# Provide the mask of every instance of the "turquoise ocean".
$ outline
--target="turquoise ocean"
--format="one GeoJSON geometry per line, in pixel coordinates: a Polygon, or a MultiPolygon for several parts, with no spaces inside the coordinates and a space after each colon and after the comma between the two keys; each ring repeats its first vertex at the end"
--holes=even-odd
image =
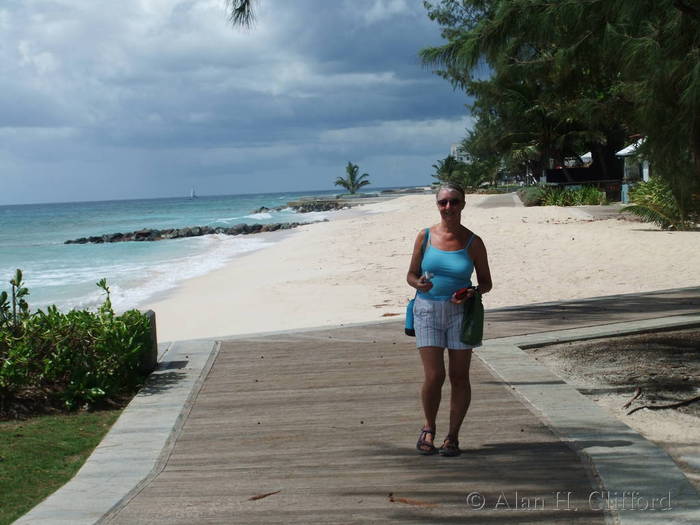
{"type": "Polygon", "coordinates": [[[32,311],[54,303],[61,309],[94,308],[102,302],[104,294],[94,283],[105,277],[110,285],[113,305],[120,311],[136,307],[175,287],[184,280],[205,274],[223,266],[236,256],[268,246],[279,236],[241,235],[236,236],[216,235],[148,242],[130,242],[95,244],[63,244],[68,239],[150,228],[176,228],[206,225],[228,227],[241,223],[311,222],[331,218],[335,212],[297,213],[288,208],[277,211],[252,213],[260,207],[279,207],[302,196],[329,196],[338,193],[333,191],[308,192],[174,198],[0,206],[0,291],[9,289],[9,282],[17,268],[22,269],[26,285],[30,291],[29,303],[32,311]]]}

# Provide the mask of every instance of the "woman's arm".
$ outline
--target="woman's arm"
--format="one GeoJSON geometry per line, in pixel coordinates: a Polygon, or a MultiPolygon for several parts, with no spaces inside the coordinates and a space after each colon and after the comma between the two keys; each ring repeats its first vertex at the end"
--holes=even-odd
{"type": "Polygon", "coordinates": [[[480,293],[488,293],[493,287],[486,249],[484,244],[481,238],[477,236],[474,240],[469,248],[469,254],[474,262],[478,282],[478,286],[480,293]]]}
{"type": "Polygon", "coordinates": [[[425,235],[425,230],[421,230],[418,235],[414,243],[414,247],[409,268],[406,279],[409,285],[421,291],[426,292],[432,288],[433,284],[425,279],[421,274],[421,266],[423,254],[422,249],[423,242],[425,235]]]}

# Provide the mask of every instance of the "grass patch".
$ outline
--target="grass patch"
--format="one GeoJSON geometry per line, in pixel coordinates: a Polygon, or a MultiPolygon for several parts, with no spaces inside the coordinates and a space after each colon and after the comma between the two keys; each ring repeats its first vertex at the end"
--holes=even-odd
{"type": "Polygon", "coordinates": [[[121,413],[121,409],[40,416],[22,421],[0,421],[0,495],[0,525],[10,524],[72,478],[121,413]]]}

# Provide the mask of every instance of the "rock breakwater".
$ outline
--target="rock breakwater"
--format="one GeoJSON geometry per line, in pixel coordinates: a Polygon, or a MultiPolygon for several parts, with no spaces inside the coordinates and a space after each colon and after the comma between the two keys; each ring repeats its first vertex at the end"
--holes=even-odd
{"type": "Polygon", "coordinates": [[[350,208],[350,204],[341,201],[317,199],[311,199],[307,200],[303,200],[290,202],[287,205],[270,208],[263,206],[252,211],[252,213],[261,213],[273,211],[280,211],[284,209],[290,208],[294,211],[300,213],[319,212],[339,210],[343,209],[350,208]]]}
{"type": "Polygon", "coordinates": [[[117,233],[86,237],[65,241],[64,244],[108,243],[138,241],[136,242],[153,241],[200,236],[214,234],[237,235],[243,235],[291,229],[311,222],[300,223],[295,221],[290,223],[256,224],[239,224],[229,227],[196,226],[183,228],[159,229],[146,229],[125,233],[117,233]]]}

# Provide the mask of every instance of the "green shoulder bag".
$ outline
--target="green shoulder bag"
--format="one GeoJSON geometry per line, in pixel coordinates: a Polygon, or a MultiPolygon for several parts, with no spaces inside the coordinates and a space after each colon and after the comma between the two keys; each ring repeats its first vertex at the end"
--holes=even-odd
{"type": "Polygon", "coordinates": [[[483,338],[484,310],[481,295],[477,290],[470,300],[464,302],[464,309],[460,340],[465,344],[473,346],[479,346],[483,338]]]}

